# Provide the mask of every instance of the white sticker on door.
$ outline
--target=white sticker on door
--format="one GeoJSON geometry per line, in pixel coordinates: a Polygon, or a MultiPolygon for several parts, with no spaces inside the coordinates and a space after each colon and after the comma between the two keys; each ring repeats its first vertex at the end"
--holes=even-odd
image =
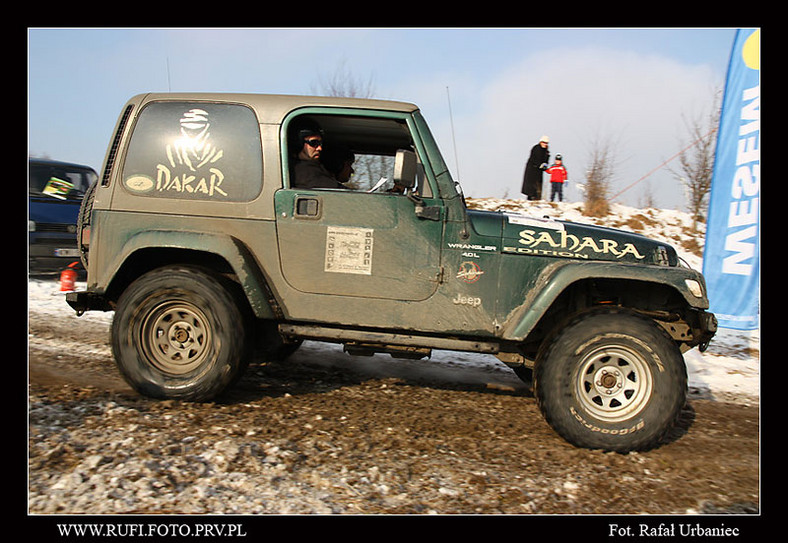
{"type": "Polygon", "coordinates": [[[373,235],[374,229],[338,227],[330,226],[327,229],[324,272],[372,275],[373,235]]]}

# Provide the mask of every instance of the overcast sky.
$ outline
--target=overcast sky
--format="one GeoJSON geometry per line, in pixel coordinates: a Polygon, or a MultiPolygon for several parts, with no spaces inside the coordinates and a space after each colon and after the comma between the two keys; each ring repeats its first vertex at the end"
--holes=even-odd
{"type": "MultiPolygon", "coordinates": [[[[633,29],[350,28],[302,29],[132,29],[30,28],[28,34],[29,154],[82,163],[100,169],[118,114],[129,96],[150,91],[209,91],[311,94],[343,65],[356,79],[372,82],[375,97],[413,102],[420,106],[453,173],[469,196],[519,197],[525,159],[542,134],[551,137],[550,152],[562,154],[570,176],[569,199],[580,200],[575,183],[580,183],[594,140],[611,141],[617,163],[612,193],[618,193],[668,160],[690,140],[683,120],[708,113],[715,92],[723,89],[735,28],[633,29]]],[[[647,190],[661,208],[685,208],[682,187],[664,167],[624,192],[617,201],[633,205],[642,203],[647,190]]]]}

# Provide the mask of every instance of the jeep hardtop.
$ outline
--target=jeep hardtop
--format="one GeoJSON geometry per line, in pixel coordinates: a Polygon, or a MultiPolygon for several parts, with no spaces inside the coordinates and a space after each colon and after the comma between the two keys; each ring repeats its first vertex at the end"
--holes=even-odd
{"type": "Polygon", "coordinates": [[[213,399],[233,384],[251,360],[286,359],[305,339],[337,343],[353,356],[387,352],[395,357],[428,358],[432,350],[466,351],[493,355],[530,383],[545,418],[560,435],[577,446],[622,451],[652,447],[675,422],[686,399],[687,378],[682,352],[694,347],[704,349],[716,331],[702,275],[683,264],[672,247],[633,233],[523,215],[469,210],[417,106],[408,103],[348,98],[231,94],[147,94],[135,96],[122,108],[100,177],[85,197],[78,224],[78,239],[87,276],[87,290],[67,294],[67,302],[80,314],[88,310],[114,311],[110,345],[119,370],[133,388],[150,397],[202,401],[213,399]],[[322,152],[353,152],[355,176],[336,189],[301,188],[295,174],[304,147],[321,142],[322,152]]]}

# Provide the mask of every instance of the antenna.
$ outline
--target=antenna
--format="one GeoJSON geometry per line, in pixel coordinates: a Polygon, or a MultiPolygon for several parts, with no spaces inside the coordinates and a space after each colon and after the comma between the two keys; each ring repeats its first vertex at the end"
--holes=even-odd
{"type": "Polygon", "coordinates": [[[457,172],[457,180],[459,180],[460,176],[458,160],[455,137],[454,129],[452,112],[450,96],[449,91],[448,85],[446,88],[450,119],[452,138],[454,152],[455,158],[455,165],[457,172]]]}

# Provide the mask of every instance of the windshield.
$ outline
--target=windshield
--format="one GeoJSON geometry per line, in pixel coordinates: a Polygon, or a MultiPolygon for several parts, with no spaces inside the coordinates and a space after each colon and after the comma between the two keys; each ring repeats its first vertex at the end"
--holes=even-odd
{"type": "Polygon", "coordinates": [[[29,195],[34,196],[43,196],[61,200],[69,200],[78,201],[82,199],[86,190],[97,178],[96,173],[90,168],[73,165],[50,163],[31,163],[29,165],[29,195]]]}
{"type": "Polygon", "coordinates": [[[450,198],[458,194],[458,190],[451,178],[449,171],[436,142],[430,130],[428,125],[418,110],[414,115],[415,122],[425,149],[426,155],[439,186],[441,194],[446,198],[450,198]]]}

